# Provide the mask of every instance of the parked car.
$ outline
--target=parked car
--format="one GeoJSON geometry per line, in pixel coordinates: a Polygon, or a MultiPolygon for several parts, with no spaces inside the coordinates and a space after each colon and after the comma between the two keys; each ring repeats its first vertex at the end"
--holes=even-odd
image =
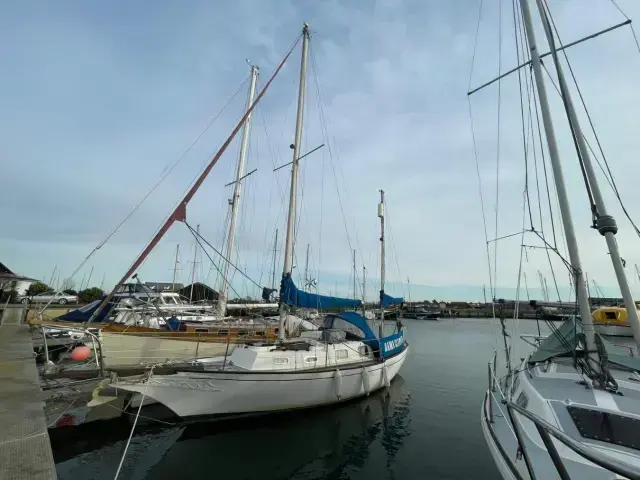
{"type": "Polygon", "coordinates": [[[32,296],[23,296],[19,297],[20,302],[24,304],[29,303],[47,303],[51,301],[51,303],[55,303],[63,305],[69,303],[78,303],[78,296],[74,295],[70,295],[60,292],[61,293],[53,292],[45,292],[40,294],[32,296]]]}

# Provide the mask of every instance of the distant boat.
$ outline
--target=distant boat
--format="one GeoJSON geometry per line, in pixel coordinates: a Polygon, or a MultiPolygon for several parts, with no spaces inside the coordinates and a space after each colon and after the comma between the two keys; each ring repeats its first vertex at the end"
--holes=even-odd
{"type": "Polygon", "coordinates": [[[633,332],[630,325],[626,308],[622,307],[601,307],[594,310],[592,314],[594,321],[594,327],[596,332],[606,336],[633,337],[633,332]]]}
{"type": "Polygon", "coordinates": [[[406,319],[427,320],[437,320],[441,315],[441,311],[434,309],[425,309],[424,307],[410,306],[405,306],[402,312],[401,317],[406,319]]]}

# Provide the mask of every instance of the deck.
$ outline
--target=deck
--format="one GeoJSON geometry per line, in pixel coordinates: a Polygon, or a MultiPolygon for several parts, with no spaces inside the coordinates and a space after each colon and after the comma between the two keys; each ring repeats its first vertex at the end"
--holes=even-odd
{"type": "Polygon", "coordinates": [[[0,480],[55,480],[57,476],[46,425],[39,379],[33,353],[33,346],[29,328],[23,321],[26,313],[23,307],[5,309],[0,315],[0,480]]]}

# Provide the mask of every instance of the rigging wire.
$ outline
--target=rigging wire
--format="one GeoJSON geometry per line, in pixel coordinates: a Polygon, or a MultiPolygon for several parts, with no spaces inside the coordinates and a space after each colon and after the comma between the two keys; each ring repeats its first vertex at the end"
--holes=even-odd
{"type": "MultiPolygon", "coordinates": [[[[591,116],[587,107],[581,90],[579,86],[571,64],[569,61],[567,52],[563,50],[563,54],[581,103],[586,115],[592,132],[594,136],[599,150],[606,168],[605,176],[613,190],[616,197],[622,209],[624,214],[634,229],[637,235],[640,237],[640,230],[632,219],[626,208],[620,194],[613,176],[608,162],[591,116]]],[[[547,13],[546,18],[549,22],[561,46],[563,46],[559,33],[547,2],[543,0],[544,5],[547,13]]],[[[631,19],[623,12],[614,0],[610,0],[613,4],[627,20],[631,19]]],[[[635,42],[640,53],[640,46],[634,30],[632,24],[630,23],[635,42]]],[[[602,170],[602,167],[594,153],[594,157],[599,165],[602,170]]],[[[584,138],[586,144],[588,145],[587,139],[584,138]]],[[[579,154],[579,157],[582,163],[582,158],[579,154]]],[[[589,145],[589,150],[593,151],[589,145]]]]}
{"type": "MultiPolygon", "coordinates": [[[[491,266],[491,259],[489,245],[490,245],[487,226],[487,219],[482,184],[482,178],[480,173],[479,158],[472,111],[471,97],[467,95],[470,126],[470,131],[472,138],[473,152],[478,182],[478,187],[483,224],[485,241],[485,247],[488,265],[489,279],[489,283],[492,301],[492,316],[495,321],[496,319],[495,299],[496,297],[491,266]]],[[[476,29],[471,66],[471,71],[469,79],[469,91],[471,85],[477,50],[480,23],[482,18],[483,0],[481,0],[479,6],[478,19],[476,29]]]]}
{"type": "MultiPolygon", "coordinates": [[[[339,204],[344,227],[350,252],[352,252],[353,248],[347,224],[342,198],[340,191],[334,158],[334,148],[331,147],[332,139],[334,144],[336,140],[330,137],[328,131],[328,123],[325,114],[323,105],[324,101],[324,94],[318,78],[315,51],[310,47],[311,69],[316,87],[321,130],[325,138],[333,175],[335,183],[337,196],[339,204]]],[[[356,228],[356,241],[361,259],[363,262],[362,250],[356,228]]],[[[344,184],[345,183],[342,170],[338,167],[344,184]]],[[[337,161],[339,162],[339,156],[337,148],[335,153],[337,161]]],[[[358,278],[358,273],[356,269],[356,278],[358,278]]]]}
{"type": "MultiPolygon", "coordinates": [[[[502,102],[501,104],[502,78],[497,81],[497,127],[496,150],[496,167],[495,180],[496,184],[495,203],[495,233],[495,238],[498,238],[499,200],[499,194],[500,162],[501,118],[502,102]]],[[[498,77],[502,72],[502,39],[503,35],[502,24],[502,11],[503,1],[499,0],[498,15],[498,77]]],[[[494,271],[494,281],[497,287],[497,276],[498,252],[497,241],[494,245],[493,265],[494,271]]]]}
{"type": "MultiPolygon", "coordinates": [[[[218,255],[239,273],[257,287],[261,289],[263,288],[250,277],[234,263],[229,259],[227,258],[201,235],[201,234],[191,227],[191,225],[185,221],[184,223],[195,237],[201,240],[208,246],[218,255]]],[[[215,267],[219,270],[219,269],[214,262],[215,267]]],[[[209,257],[212,262],[214,261],[209,257]]]]}
{"type": "MultiPolygon", "coordinates": [[[[542,200],[540,193],[538,164],[535,146],[535,135],[533,129],[533,121],[531,109],[531,104],[532,100],[530,87],[533,87],[534,80],[525,74],[526,91],[528,110],[528,120],[531,127],[532,139],[532,152],[534,159],[538,209],[540,217],[540,232],[544,238],[544,222],[542,214],[542,200]]],[[[514,32],[516,40],[516,46],[517,60],[518,64],[522,64],[525,59],[530,60],[526,55],[524,46],[527,41],[526,33],[518,7],[516,0],[512,0],[513,10],[514,32]]],[[[518,73],[518,78],[520,89],[520,103],[523,132],[525,171],[525,200],[529,206],[529,215],[531,222],[531,231],[535,231],[531,211],[528,183],[529,179],[528,172],[528,141],[529,128],[527,127],[526,139],[524,131],[525,130],[524,117],[524,101],[522,93],[522,87],[521,72],[519,68],[518,73]]],[[[546,254],[558,299],[561,302],[561,296],[557,280],[551,259],[551,256],[548,249],[545,249],[546,254]]],[[[546,173],[546,165],[543,164],[545,176],[547,195],[549,195],[549,190],[548,179],[546,173]]],[[[553,226],[553,211],[550,209],[554,242],[555,247],[555,230],[553,226]]],[[[534,97],[533,101],[537,108],[537,105],[534,97]]],[[[538,129],[540,132],[540,126],[538,123],[538,129]]]]}
{"type": "MultiPolygon", "coordinates": [[[[180,157],[168,168],[165,166],[159,178],[146,193],[136,204],[132,210],[107,234],[107,236],[94,247],[79,265],[65,281],[70,283],[73,278],[86,264],[93,255],[106,244],[133,215],[149,197],[164,181],[167,177],[187,155],[214,123],[224,112],[228,106],[235,98],[250,77],[247,75],[240,83],[224,104],[217,114],[212,116],[206,121],[203,129],[200,133],[186,148],[180,157]]],[[[63,283],[62,289],[65,290],[65,284],[63,283]]]]}
{"type": "MultiPolygon", "coordinates": [[[[640,54],[640,44],[634,28],[632,23],[629,23],[629,25],[638,51],[640,54]]],[[[631,21],[630,17],[621,9],[615,0],[610,0],[611,2],[616,8],[625,18],[627,20],[631,21]]]]}

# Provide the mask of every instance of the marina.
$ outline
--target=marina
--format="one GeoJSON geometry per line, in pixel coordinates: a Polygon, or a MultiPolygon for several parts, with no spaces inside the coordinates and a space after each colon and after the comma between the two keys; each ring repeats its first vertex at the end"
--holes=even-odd
{"type": "Polygon", "coordinates": [[[619,1],[476,0],[474,9],[404,1],[355,6],[347,3],[251,4],[251,16],[242,5],[166,4],[89,5],[69,11],[61,4],[6,7],[11,28],[1,29],[12,74],[0,80],[8,105],[0,114],[5,134],[3,175],[7,197],[0,250],[0,480],[128,480],[226,478],[253,480],[368,479],[640,480],[640,259],[634,258],[640,230],[635,222],[638,137],[640,46],[631,17],[640,17],[640,4],[619,1]]]}

